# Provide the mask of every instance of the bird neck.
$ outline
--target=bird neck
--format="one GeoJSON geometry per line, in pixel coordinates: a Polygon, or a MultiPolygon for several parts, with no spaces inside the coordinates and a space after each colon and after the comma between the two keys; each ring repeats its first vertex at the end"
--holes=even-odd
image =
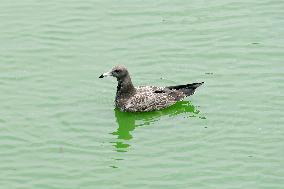
{"type": "Polygon", "coordinates": [[[131,79],[129,75],[127,75],[123,78],[117,79],[118,83],[117,90],[117,96],[122,97],[128,97],[134,94],[135,93],[135,89],[132,83],[131,79]]]}

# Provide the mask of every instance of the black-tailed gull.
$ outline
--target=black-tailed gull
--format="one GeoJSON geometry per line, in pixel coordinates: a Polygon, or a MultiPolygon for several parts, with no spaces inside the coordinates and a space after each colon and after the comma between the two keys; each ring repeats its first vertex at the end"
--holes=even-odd
{"type": "Polygon", "coordinates": [[[101,75],[99,78],[102,78],[108,76],[112,76],[117,78],[118,83],[116,95],[115,99],[115,103],[116,107],[122,111],[129,112],[144,112],[158,110],[168,107],[174,104],[178,101],[184,98],[193,94],[196,88],[203,84],[205,82],[181,85],[171,86],[166,87],[148,86],[144,86],[134,87],[131,80],[128,70],[123,66],[115,66],[112,70],[101,75]]]}

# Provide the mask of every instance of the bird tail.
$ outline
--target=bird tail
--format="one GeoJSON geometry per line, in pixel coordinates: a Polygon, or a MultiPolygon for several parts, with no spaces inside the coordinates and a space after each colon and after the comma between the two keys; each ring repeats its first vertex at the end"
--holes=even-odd
{"type": "Polygon", "coordinates": [[[178,90],[182,92],[187,96],[189,96],[193,94],[194,94],[196,88],[197,88],[203,84],[205,82],[200,82],[202,83],[195,83],[182,85],[170,86],[166,87],[171,90],[172,89],[178,90]]]}

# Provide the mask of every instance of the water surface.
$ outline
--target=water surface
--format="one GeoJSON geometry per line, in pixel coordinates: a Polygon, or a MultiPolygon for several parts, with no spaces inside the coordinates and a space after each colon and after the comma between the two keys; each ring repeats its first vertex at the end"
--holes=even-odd
{"type": "Polygon", "coordinates": [[[14,1],[2,0],[0,8],[0,103],[0,188],[27,188],[31,189],[80,188],[144,188],[179,189],[188,188],[213,189],[220,188],[279,189],[284,187],[284,124],[283,107],[284,69],[283,65],[284,55],[284,3],[280,1],[265,0],[237,1],[160,1],[75,1],[40,1],[36,0],[14,1]],[[123,64],[128,67],[135,85],[153,85],[162,86],[205,81],[193,96],[163,111],[140,114],[122,113],[112,107],[117,83],[114,79],[98,79],[98,76],[117,64],[123,64]]]}

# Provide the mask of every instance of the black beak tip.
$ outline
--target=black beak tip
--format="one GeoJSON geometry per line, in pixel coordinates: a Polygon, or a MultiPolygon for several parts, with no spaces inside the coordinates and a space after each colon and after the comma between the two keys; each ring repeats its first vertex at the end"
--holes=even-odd
{"type": "Polygon", "coordinates": [[[99,78],[103,78],[104,77],[103,74],[99,76],[99,78]]]}

